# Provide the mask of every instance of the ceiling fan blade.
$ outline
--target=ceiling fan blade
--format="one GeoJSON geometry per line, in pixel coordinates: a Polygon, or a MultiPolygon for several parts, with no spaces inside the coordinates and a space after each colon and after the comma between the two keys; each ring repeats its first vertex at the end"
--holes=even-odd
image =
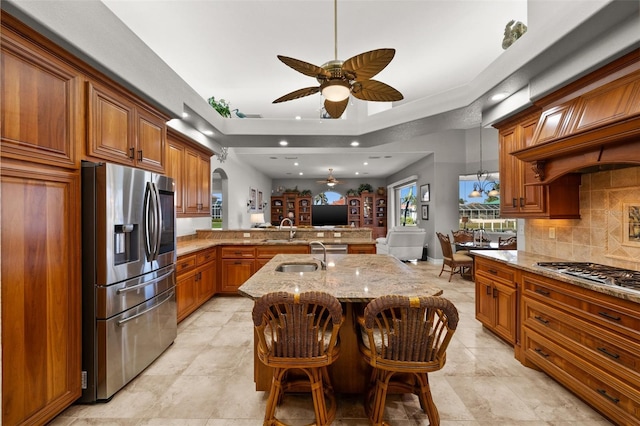
{"type": "Polygon", "coordinates": [[[272,103],[278,103],[296,99],[311,95],[320,92],[320,87],[308,87],[306,88],[300,89],[287,94],[273,101],[272,103]]]}
{"type": "Polygon", "coordinates": [[[349,97],[348,97],[342,101],[334,102],[327,100],[326,99],[324,103],[324,107],[328,114],[333,118],[338,118],[342,115],[345,110],[347,106],[349,101],[349,97]]]}
{"type": "Polygon", "coordinates": [[[296,59],[280,55],[277,55],[278,59],[288,66],[297,71],[303,74],[314,78],[318,78],[322,79],[331,77],[331,74],[326,70],[318,66],[296,59]]]}
{"type": "Polygon", "coordinates": [[[374,80],[367,80],[363,81],[359,81],[352,84],[352,93],[356,98],[367,101],[377,101],[386,102],[399,101],[403,99],[403,95],[396,89],[384,83],[374,80]]]}
{"type": "Polygon", "coordinates": [[[387,48],[369,51],[355,56],[346,60],[342,65],[343,75],[350,80],[356,80],[360,81],[370,79],[384,69],[388,65],[395,55],[395,49],[387,48]]]}

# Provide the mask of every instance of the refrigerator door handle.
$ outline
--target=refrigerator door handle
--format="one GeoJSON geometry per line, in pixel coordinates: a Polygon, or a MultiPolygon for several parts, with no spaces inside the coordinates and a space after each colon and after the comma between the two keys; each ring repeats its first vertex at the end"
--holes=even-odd
{"type": "Polygon", "coordinates": [[[150,261],[156,260],[158,256],[159,246],[159,219],[158,215],[159,209],[157,188],[155,186],[152,182],[147,182],[144,200],[144,228],[145,232],[144,239],[145,250],[147,258],[150,261]]]}
{"type": "Polygon", "coordinates": [[[161,281],[169,276],[174,273],[174,269],[172,267],[171,270],[168,272],[160,276],[148,281],[135,285],[128,287],[124,287],[117,290],[116,289],[116,294],[120,295],[121,294],[138,289],[157,282],[161,281]]]}

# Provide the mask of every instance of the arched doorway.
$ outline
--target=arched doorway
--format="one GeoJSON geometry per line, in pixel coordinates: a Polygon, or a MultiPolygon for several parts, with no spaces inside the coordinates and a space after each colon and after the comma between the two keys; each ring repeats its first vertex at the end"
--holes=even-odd
{"type": "Polygon", "coordinates": [[[228,178],[226,173],[222,168],[217,168],[212,172],[211,189],[211,204],[212,226],[213,229],[228,229],[228,203],[223,202],[228,198],[228,178]]]}

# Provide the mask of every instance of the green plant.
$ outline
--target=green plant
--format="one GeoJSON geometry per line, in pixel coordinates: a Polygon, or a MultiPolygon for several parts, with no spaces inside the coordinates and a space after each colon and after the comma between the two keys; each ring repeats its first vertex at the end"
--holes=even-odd
{"type": "Polygon", "coordinates": [[[348,189],[346,192],[346,196],[358,196],[359,194],[358,190],[354,189],[348,189]]]}
{"type": "Polygon", "coordinates": [[[299,195],[302,196],[311,196],[312,194],[311,190],[307,189],[300,191],[299,195]]]}
{"type": "Polygon", "coordinates": [[[358,190],[358,191],[360,194],[364,192],[373,192],[373,186],[368,183],[363,183],[359,185],[358,190]]]}
{"type": "Polygon", "coordinates": [[[230,108],[229,107],[229,103],[223,99],[221,99],[218,101],[215,100],[215,97],[211,97],[208,99],[208,103],[222,116],[228,118],[231,116],[230,108]]]}

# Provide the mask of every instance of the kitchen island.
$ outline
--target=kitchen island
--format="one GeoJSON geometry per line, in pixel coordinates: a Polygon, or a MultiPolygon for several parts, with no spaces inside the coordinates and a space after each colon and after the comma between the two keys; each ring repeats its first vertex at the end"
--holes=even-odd
{"type": "MultiPolygon", "coordinates": [[[[358,348],[358,329],[354,321],[354,314],[360,313],[369,301],[377,297],[389,294],[412,296],[436,296],[442,294],[442,290],[425,281],[424,276],[392,256],[384,255],[328,255],[326,270],[322,269],[320,258],[309,255],[292,255],[278,254],[273,258],[238,289],[239,293],[254,300],[268,293],[280,291],[299,293],[310,291],[323,291],[333,295],[342,303],[345,321],[340,330],[341,353],[339,358],[329,369],[332,383],[337,393],[363,393],[367,388],[371,368],[362,360],[358,348]],[[310,272],[279,272],[278,268],[284,264],[316,264],[317,270],[310,272]]],[[[257,391],[269,391],[271,380],[271,370],[262,364],[256,356],[254,346],[254,378],[257,391]]]]}

